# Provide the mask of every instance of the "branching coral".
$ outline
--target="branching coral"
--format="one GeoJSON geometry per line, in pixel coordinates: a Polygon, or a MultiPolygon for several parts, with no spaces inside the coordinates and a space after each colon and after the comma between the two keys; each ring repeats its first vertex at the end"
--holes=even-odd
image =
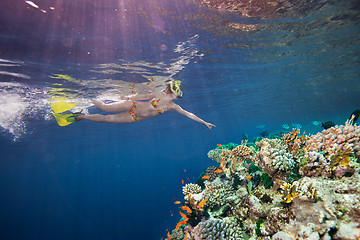
{"type": "Polygon", "coordinates": [[[332,155],[331,154],[330,161],[330,168],[334,175],[338,177],[341,177],[347,174],[351,174],[355,171],[354,170],[350,165],[351,160],[350,159],[350,155],[354,154],[352,153],[354,152],[350,149],[345,149],[340,151],[339,151],[332,155]]]}
{"type": "Polygon", "coordinates": [[[234,171],[236,164],[240,163],[240,159],[236,157],[232,154],[232,151],[225,149],[220,156],[220,168],[223,170],[227,177],[230,177],[234,172],[234,171]]]}
{"type": "Polygon", "coordinates": [[[253,149],[250,148],[246,146],[246,141],[245,144],[242,144],[236,147],[232,150],[232,154],[236,157],[243,158],[250,155],[254,153],[253,149]]]}
{"type": "Polygon", "coordinates": [[[229,177],[234,174],[235,170],[236,167],[241,165],[243,162],[245,158],[249,157],[254,153],[253,149],[246,146],[246,140],[243,144],[243,142],[231,151],[227,149],[223,149],[223,150],[219,157],[220,159],[220,168],[223,170],[227,177],[229,177]]]}
{"type": "Polygon", "coordinates": [[[335,126],[314,135],[309,138],[306,143],[305,148],[310,151],[322,152],[329,155],[333,154],[344,149],[351,149],[356,156],[360,156],[360,141],[359,143],[360,135],[360,126],[352,125],[341,125],[339,126],[335,126]]]}
{"type": "Polygon", "coordinates": [[[280,139],[287,145],[289,151],[293,156],[297,156],[298,153],[300,149],[305,143],[306,141],[309,137],[305,135],[305,131],[299,138],[300,130],[301,129],[293,129],[292,132],[285,135],[280,139]]]}
{"type": "Polygon", "coordinates": [[[311,185],[313,184],[310,184],[304,189],[301,183],[300,183],[296,181],[291,184],[287,183],[285,183],[280,187],[282,190],[282,195],[281,202],[286,203],[291,203],[296,197],[301,196],[305,196],[310,199],[315,199],[317,196],[317,192],[316,188],[311,185]]]}

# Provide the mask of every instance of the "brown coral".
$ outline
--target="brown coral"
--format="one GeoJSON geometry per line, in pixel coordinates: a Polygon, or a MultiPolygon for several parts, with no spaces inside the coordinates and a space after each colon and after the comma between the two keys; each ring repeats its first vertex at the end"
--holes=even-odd
{"type": "Polygon", "coordinates": [[[232,150],[232,154],[236,157],[240,157],[240,158],[248,156],[252,154],[253,154],[253,149],[250,148],[246,146],[246,142],[245,145],[242,144],[236,147],[232,150]]]}
{"type": "Polygon", "coordinates": [[[289,150],[290,153],[294,156],[296,156],[298,153],[300,149],[305,143],[306,141],[309,137],[305,135],[305,131],[300,137],[298,136],[300,133],[300,129],[293,129],[291,133],[285,134],[281,139],[287,146],[289,150]]]}
{"type": "Polygon", "coordinates": [[[214,166],[211,166],[206,169],[204,174],[207,176],[209,176],[209,177],[208,181],[212,181],[216,179],[218,175],[218,174],[214,172],[218,169],[218,168],[214,166]]]}

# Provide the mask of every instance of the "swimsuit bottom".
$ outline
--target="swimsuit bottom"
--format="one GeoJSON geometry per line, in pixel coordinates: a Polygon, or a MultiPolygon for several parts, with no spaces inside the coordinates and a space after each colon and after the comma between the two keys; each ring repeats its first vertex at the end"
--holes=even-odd
{"type": "Polygon", "coordinates": [[[139,122],[139,120],[136,113],[136,106],[137,102],[134,101],[132,105],[132,107],[130,111],[129,112],[130,116],[134,119],[133,120],[137,122],[138,120],[139,122]]]}

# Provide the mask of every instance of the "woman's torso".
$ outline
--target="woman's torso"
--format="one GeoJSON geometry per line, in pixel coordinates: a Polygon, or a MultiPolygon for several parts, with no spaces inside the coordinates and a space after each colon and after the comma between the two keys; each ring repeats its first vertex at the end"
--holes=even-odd
{"type": "Polygon", "coordinates": [[[144,102],[137,102],[136,107],[136,112],[138,117],[141,118],[147,118],[155,116],[163,113],[169,110],[169,107],[173,104],[172,99],[168,98],[165,93],[159,93],[153,98],[148,101],[144,102]]]}

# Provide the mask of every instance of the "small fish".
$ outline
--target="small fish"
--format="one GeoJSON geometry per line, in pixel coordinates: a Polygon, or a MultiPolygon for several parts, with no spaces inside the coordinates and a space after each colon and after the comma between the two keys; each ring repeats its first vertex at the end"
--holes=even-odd
{"type": "Polygon", "coordinates": [[[187,235],[185,232],[184,236],[184,240],[188,240],[187,235]]]}
{"type": "Polygon", "coordinates": [[[245,178],[248,180],[249,180],[253,177],[250,175],[249,175],[245,178]]]}
{"type": "Polygon", "coordinates": [[[301,129],[302,128],[301,124],[295,123],[293,123],[292,126],[294,128],[301,129]]]}
{"type": "Polygon", "coordinates": [[[321,122],[323,128],[326,129],[336,126],[335,125],[332,121],[327,121],[325,122],[321,122]]]}
{"type": "Polygon", "coordinates": [[[222,169],[218,169],[213,172],[215,173],[220,173],[224,171],[222,169]]]}
{"type": "Polygon", "coordinates": [[[181,211],[180,214],[182,217],[182,218],[187,219],[189,218],[183,213],[181,211]]]}
{"type": "Polygon", "coordinates": [[[186,172],[186,169],[183,169],[184,172],[186,172]]]}
{"type": "Polygon", "coordinates": [[[311,123],[315,126],[317,126],[321,123],[318,121],[314,121],[311,123]]]}
{"type": "Polygon", "coordinates": [[[181,204],[181,202],[179,201],[175,201],[174,204],[181,204]]]}
{"type": "Polygon", "coordinates": [[[217,144],[218,147],[222,148],[223,147],[222,144],[217,144]]]}
{"type": "Polygon", "coordinates": [[[182,184],[184,184],[184,180],[182,180],[182,184]]]}
{"type": "Polygon", "coordinates": [[[206,200],[202,200],[198,205],[199,208],[205,207],[204,206],[208,200],[204,199],[206,200]]]}
{"type": "Polygon", "coordinates": [[[207,175],[206,175],[201,178],[203,179],[209,179],[211,177],[207,175]]]}
{"type": "Polygon", "coordinates": [[[187,223],[187,219],[185,222],[185,220],[181,220],[183,221],[178,222],[175,229],[178,230],[179,230],[179,228],[183,225],[187,223]]]}
{"type": "Polygon", "coordinates": [[[170,234],[168,230],[167,233],[167,237],[170,237],[170,234]]]}
{"type": "Polygon", "coordinates": [[[187,206],[181,206],[180,209],[187,211],[188,214],[191,214],[192,212],[192,210],[187,206]]]}

